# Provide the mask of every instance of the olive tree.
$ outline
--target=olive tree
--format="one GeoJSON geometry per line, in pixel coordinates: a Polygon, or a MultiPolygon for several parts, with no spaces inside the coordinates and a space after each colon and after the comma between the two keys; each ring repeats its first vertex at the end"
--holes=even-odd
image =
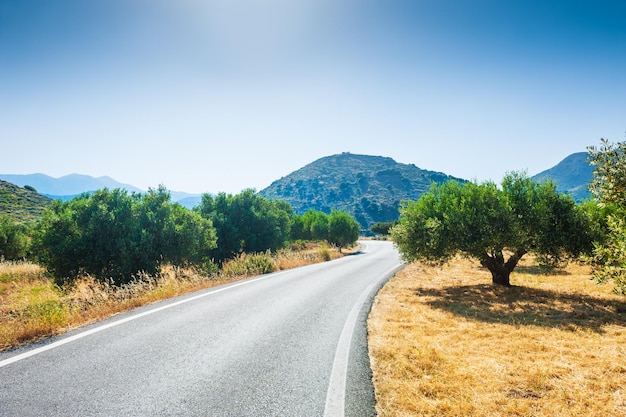
{"type": "Polygon", "coordinates": [[[54,277],[58,284],[72,283],[81,274],[89,274],[100,280],[112,280],[114,284],[122,284],[131,281],[136,273],[143,272],[157,275],[161,263],[194,264],[208,260],[209,251],[215,247],[216,235],[211,222],[177,204],[171,203],[169,193],[162,186],[157,190],[150,190],[146,195],[136,194],[129,195],[127,191],[119,189],[111,190],[105,189],[89,194],[84,194],[68,202],[55,201],[36,227],[33,240],[34,250],[40,261],[54,277]]]}
{"type": "Polygon", "coordinates": [[[395,224],[395,222],[376,222],[370,227],[370,231],[378,235],[388,235],[390,230],[395,224]]]}
{"type": "Polygon", "coordinates": [[[601,138],[601,145],[597,147],[593,146],[588,148],[589,158],[590,163],[595,167],[593,180],[590,185],[590,189],[595,197],[598,205],[608,213],[605,218],[606,234],[604,241],[596,241],[591,259],[596,266],[594,273],[594,277],[599,283],[612,281],[615,286],[615,291],[622,294],[626,294],[626,142],[613,143],[601,138]]]}
{"type": "Polygon", "coordinates": [[[14,260],[25,257],[28,244],[28,240],[25,226],[18,223],[8,216],[0,214],[0,260],[14,260]]]}
{"type": "Polygon", "coordinates": [[[291,206],[286,202],[274,200],[269,200],[255,193],[254,189],[247,189],[236,195],[220,193],[216,196],[204,194],[201,203],[195,210],[203,217],[210,220],[217,230],[218,241],[217,248],[211,253],[215,260],[220,263],[237,255],[244,252],[251,253],[278,249],[284,246],[290,237],[290,227],[292,212],[291,206]]]}
{"type": "Polygon", "coordinates": [[[293,239],[298,240],[298,239],[312,241],[327,240],[329,231],[329,215],[323,212],[312,209],[308,209],[303,215],[294,215],[292,222],[292,231],[291,235],[293,239]]]}
{"type": "Polygon", "coordinates": [[[341,248],[351,245],[358,240],[360,225],[353,217],[346,212],[333,210],[329,216],[328,225],[328,242],[337,246],[341,251],[341,248]]]}
{"type": "Polygon", "coordinates": [[[461,183],[454,181],[433,185],[419,200],[403,203],[398,224],[392,228],[391,234],[404,259],[408,261],[421,260],[445,263],[457,254],[476,259],[491,272],[493,283],[510,287],[510,275],[522,257],[528,253],[535,253],[543,263],[554,265],[570,256],[576,256],[591,246],[586,215],[579,211],[572,197],[556,192],[556,186],[551,182],[539,183],[527,177],[525,173],[511,173],[506,175],[499,188],[494,182],[477,183],[473,182],[461,183]]]}

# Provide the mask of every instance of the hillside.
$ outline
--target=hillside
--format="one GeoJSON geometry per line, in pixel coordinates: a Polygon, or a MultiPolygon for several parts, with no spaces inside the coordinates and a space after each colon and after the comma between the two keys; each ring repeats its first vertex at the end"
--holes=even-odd
{"type": "Polygon", "coordinates": [[[375,222],[396,220],[399,216],[400,202],[404,200],[416,200],[423,192],[428,190],[432,182],[443,182],[454,178],[442,173],[423,170],[413,165],[398,163],[389,157],[360,155],[344,153],[321,158],[274,182],[268,187],[258,193],[264,197],[283,200],[289,202],[297,213],[303,213],[309,209],[321,210],[328,213],[333,209],[345,211],[354,216],[365,230],[375,222]]]}
{"type": "Polygon", "coordinates": [[[551,178],[557,185],[558,191],[564,192],[569,194],[578,202],[588,198],[592,195],[587,187],[593,178],[593,167],[587,161],[588,155],[585,151],[569,155],[555,166],[547,170],[541,172],[532,178],[538,181],[544,181],[551,178]]]}
{"type": "Polygon", "coordinates": [[[14,184],[0,180],[0,215],[6,215],[17,221],[25,223],[29,223],[38,219],[46,208],[49,207],[53,200],[28,189],[22,188],[14,184]]]}

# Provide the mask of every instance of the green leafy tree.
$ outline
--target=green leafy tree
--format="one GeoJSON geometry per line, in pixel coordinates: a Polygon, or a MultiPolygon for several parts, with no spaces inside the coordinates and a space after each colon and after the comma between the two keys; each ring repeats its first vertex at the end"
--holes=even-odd
{"type": "Polygon", "coordinates": [[[589,158],[590,163],[595,167],[593,180],[590,185],[590,189],[595,197],[600,208],[608,212],[605,218],[606,232],[604,241],[596,241],[591,260],[597,266],[594,270],[594,278],[598,283],[613,282],[616,293],[626,294],[626,142],[612,143],[602,137],[600,147],[593,146],[588,148],[589,158]]]}
{"type": "Polygon", "coordinates": [[[615,204],[599,204],[596,199],[589,199],[579,203],[579,207],[586,216],[590,226],[591,239],[593,243],[592,250],[586,256],[588,260],[591,260],[593,251],[597,245],[603,246],[607,244],[609,235],[608,219],[619,214],[619,210],[615,204]]]}
{"type": "Polygon", "coordinates": [[[275,250],[284,246],[290,237],[290,227],[292,212],[291,206],[287,203],[281,201],[269,200],[256,194],[253,189],[247,189],[236,195],[220,193],[216,196],[206,194],[202,196],[202,202],[195,210],[203,217],[210,220],[217,230],[218,242],[217,248],[212,252],[214,259],[219,263],[243,253],[263,252],[269,250],[275,250]]]}
{"type": "Polygon", "coordinates": [[[552,182],[539,183],[529,178],[523,173],[511,173],[505,177],[500,188],[493,182],[478,183],[472,182],[461,184],[455,181],[433,185],[418,201],[404,203],[398,224],[392,228],[391,234],[403,257],[409,261],[419,260],[445,262],[457,254],[476,259],[491,272],[493,284],[509,286],[511,273],[525,253],[534,253],[546,264],[555,265],[569,256],[574,256],[589,250],[591,243],[587,218],[577,207],[571,197],[557,192],[552,182]]]}
{"type": "Polygon", "coordinates": [[[305,228],[309,230],[310,236],[310,240],[315,240],[319,241],[328,239],[329,229],[329,216],[325,213],[321,211],[312,210],[308,210],[303,217],[305,228]]]}
{"type": "Polygon", "coordinates": [[[79,275],[90,274],[99,279],[111,279],[119,283],[126,282],[132,279],[130,275],[139,271],[154,272],[157,266],[146,264],[137,244],[137,233],[135,209],[138,197],[129,195],[126,191],[117,189],[112,191],[102,190],[89,194],[84,194],[69,202],[54,202],[50,209],[44,215],[38,226],[34,239],[35,252],[39,257],[40,261],[52,274],[58,283],[71,283],[79,275]]]}
{"type": "Polygon", "coordinates": [[[137,208],[138,220],[138,231],[141,235],[138,241],[147,263],[154,259],[159,259],[177,265],[198,265],[209,261],[210,250],[216,247],[217,234],[210,220],[204,218],[198,213],[191,211],[176,203],[171,203],[170,193],[161,185],[157,190],[150,190],[141,197],[140,203],[137,208]]]}
{"type": "Polygon", "coordinates": [[[329,216],[328,225],[328,242],[340,248],[354,244],[357,240],[359,236],[360,224],[351,216],[346,212],[333,210],[329,216]]]}
{"type": "Polygon", "coordinates": [[[371,231],[376,234],[381,235],[388,235],[390,231],[390,230],[395,224],[395,222],[375,222],[370,228],[371,231]]]}
{"type": "Polygon", "coordinates": [[[210,250],[215,247],[216,237],[214,228],[209,221],[177,204],[170,203],[170,194],[162,187],[157,190],[150,190],[146,195],[134,194],[130,195],[124,190],[100,190],[90,194],[84,194],[68,202],[56,201],[44,215],[34,234],[34,247],[40,261],[52,274],[58,284],[71,283],[81,274],[89,274],[101,280],[111,280],[116,284],[128,283],[139,271],[158,276],[160,264],[168,262],[180,264],[198,263],[208,258],[210,250]]]}
{"type": "Polygon", "coordinates": [[[310,233],[306,230],[304,225],[303,216],[295,214],[291,217],[290,230],[290,241],[299,241],[310,240],[310,233]]]}
{"type": "Polygon", "coordinates": [[[25,258],[28,246],[28,240],[25,228],[26,227],[16,222],[6,215],[0,215],[0,259],[13,260],[25,258]]]}

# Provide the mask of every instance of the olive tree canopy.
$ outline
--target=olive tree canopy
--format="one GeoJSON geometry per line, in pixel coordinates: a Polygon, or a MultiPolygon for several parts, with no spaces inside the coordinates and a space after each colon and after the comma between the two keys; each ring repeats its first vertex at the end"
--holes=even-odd
{"type": "Polygon", "coordinates": [[[493,182],[478,183],[474,182],[462,183],[454,181],[434,185],[416,201],[404,203],[398,224],[392,228],[391,234],[404,259],[410,261],[419,260],[445,262],[458,254],[476,259],[491,272],[493,284],[510,286],[510,275],[522,257],[531,251],[545,264],[556,264],[569,255],[577,255],[591,247],[586,217],[580,212],[572,198],[556,191],[556,185],[551,182],[539,183],[527,177],[525,173],[510,173],[504,178],[500,188],[493,182]]]}

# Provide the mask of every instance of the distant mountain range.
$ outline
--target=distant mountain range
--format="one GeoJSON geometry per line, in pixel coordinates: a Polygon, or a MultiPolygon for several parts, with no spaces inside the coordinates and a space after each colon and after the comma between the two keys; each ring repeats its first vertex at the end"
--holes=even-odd
{"type": "MultiPolygon", "coordinates": [[[[439,183],[452,179],[466,181],[440,172],[424,170],[412,164],[403,164],[386,157],[342,153],[321,158],[275,181],[268,187],[258,192],[263,197],[288,201],[297,213],[301,214],[312,208],[329,213],[333,209],[345,211],[353,215],[366,231],[374,222],[386,222],[398,219],[400,202],[404,200],[417,200],[434,182],[439,183]]],[[[68,200],[79,194],[105,188],[113,189],[120,188],[133,192],[143,192],[140,188],[118,182],[110,177],[93,177],[76,174],[55,178],[42,174],[18,175],[0,174],[0,213],[8,214],[21,221],[29,221],[38,216],[55,199],[68,200]]],[[[593,177],[593,168],[587,163],[587,152],[571,154],[555,166],[534,176],[537,181],[552,179],[557,183],[558,190],[570,194],[578,203],[590,196],[587,186],[593,177]]],[[[172,200],[190,208],[200,204],[201,195],[170,191],[172,200]]]]}
{"type": "MultiPolygon", "coordinates": [[[[52,177],[41,173],[21,175],[0,174],[0,180],[6,181],[21,187],[28,186],[33,187],[38,192],[43,195],[53,199],[59,199],[65,201],[69,200],[85,192],[90,192],[104,188],[113,189],[119,188],[124,189],[130,192],[142,193],[146,190],[142,190],[132,185],[121,183],[108,176],[99,177],[95,178],[90,176],[77,174],[72,174],[57,178],[52,177]]],[[[179,202],[180,204],[189,208],[198,204],[201,200],[201,194],[193,194],[182,192],[170,191],[172,201],[179,202]]]]}

